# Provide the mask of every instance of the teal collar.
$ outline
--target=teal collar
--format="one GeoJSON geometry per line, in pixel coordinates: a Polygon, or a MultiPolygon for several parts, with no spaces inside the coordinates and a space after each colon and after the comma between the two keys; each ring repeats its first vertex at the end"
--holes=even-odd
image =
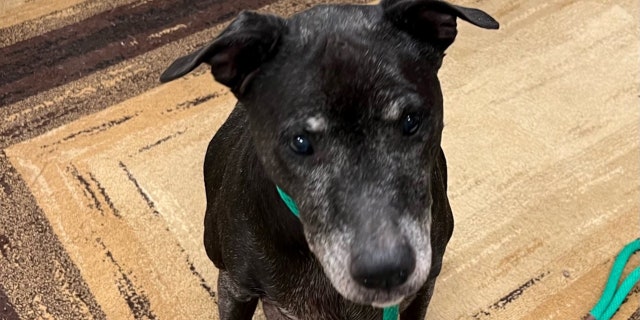
{"type": "MultiPolygon", "coordinates": [[[[276,186],[278,193],[280,197],[288,208],[293,214],[295,216],[299,218],[300,216],[300,212],[298,207],[293,199],[278,186],[276,186]]],[[[383,309],[383,320],[395,320],[399,319],[399,305],[394,305],[396,306],[387,307],[383,309]]]]}
{"type": "Polygon", "coordinates": [[[283,201],[289,209],[295,216],[299,218],[299,209],[296,204],[294,200],[279,187],[277,185],[276,187],[279,195],[283,201]]]}

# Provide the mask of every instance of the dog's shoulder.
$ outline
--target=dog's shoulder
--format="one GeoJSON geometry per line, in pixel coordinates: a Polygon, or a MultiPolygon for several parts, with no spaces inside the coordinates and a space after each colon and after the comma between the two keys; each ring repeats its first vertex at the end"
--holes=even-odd
{"type": "Polygon", "coordinates": [[[204,241],[206,253],[218,269],[225,269],[221,245],[219,226],[224,226],[226,222],[222,214],[224,210],[219,206],[223,206],[228,202],[216,200],[224,196],[225,191],[233,192],[225,189],[227,183],[229,188],[235,184],[226,178],[234,168],[240,170],[237,159],[239,151],[238,143],[242,143],[242,137],[247,129],[247,123],[246,111],[242,105],[238,104],[210,141],[205,156],[203,170],[207,206],[205,214],[204,229],[204,241]]]}

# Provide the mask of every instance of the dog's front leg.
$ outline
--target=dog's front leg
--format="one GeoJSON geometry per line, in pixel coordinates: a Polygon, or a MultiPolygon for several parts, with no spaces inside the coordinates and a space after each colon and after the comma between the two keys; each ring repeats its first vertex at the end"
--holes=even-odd
{"type": "Polygon", "coordinates": [[[257,307],[258,300],[259,300],[257,296],[253,296],[238,286],[230,277],[227,271],[221,270],[220,269],[218,279],[218,305],[220,320],[251,320],[257,307]]]}

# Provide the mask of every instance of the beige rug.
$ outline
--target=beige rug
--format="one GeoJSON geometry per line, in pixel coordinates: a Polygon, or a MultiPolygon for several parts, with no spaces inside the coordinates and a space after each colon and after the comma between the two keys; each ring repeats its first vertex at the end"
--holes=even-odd
{"type": "MultiPolygon", "coordinates": [[[[169,61],[212,38],[242,7],[287,15],[318,2],[281,0],[214,1],[158,0],[151,1],[9,0],[0,5],[0,57],[0,103],[0,318],[41,319],[216,319],[216,271],[202,249],[202,224],[205,204],[201,167],[206,144],[234,106],[234,98],[202,68],[184,79],[160,86],[156,78],[169,61]]],[[[460,0],[455,3],[483,8],[502,23],[498,32],[479,30],[461,22],[458,40],[450,49],[440,75],[445,96],[445,129],[443,145],[449,161],[450,200],[457,223],[427,319],[581,319],[597,301],[616,253],[622,246],[640,235],[640,183],[639,34],[638,1],[588,1],[460,0]]],[[[640,289],[636,288],[614,319],[640,319],[640,289]]]]}

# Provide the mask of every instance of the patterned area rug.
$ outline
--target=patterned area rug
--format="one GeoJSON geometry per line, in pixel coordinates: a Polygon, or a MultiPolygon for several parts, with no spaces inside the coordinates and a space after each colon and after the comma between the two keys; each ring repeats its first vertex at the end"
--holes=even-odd
{"type": "MultiPolygon", "coordinates": [[[[316,0],[3,0],[0,7],[0,319],[216,319],[216,271],[202,249],[202,224],[205,206],[201,167],[206,145],[234,106],[234,98],[202,68],[178,81],[160,86],[158,76],[172,60],[211,40],[242,8],[288,15],[320,2],[316,0]]],[[[450,197],[457,225],[427,319],[581,319],[598,298],[615,254],[625,243],[639,236],[640,163],[639,138],[638,1],[592,1],[458,0],[457,4],[481,7],[502,22],[500,32],[483,31],[461,23],[458,40],[449,51],[440,76],[445,96],[446,124],[443,145],[449,159],[450,197]]],[[[614,319],[640,319],[640,289],[636,288],[614,319]]]]}

